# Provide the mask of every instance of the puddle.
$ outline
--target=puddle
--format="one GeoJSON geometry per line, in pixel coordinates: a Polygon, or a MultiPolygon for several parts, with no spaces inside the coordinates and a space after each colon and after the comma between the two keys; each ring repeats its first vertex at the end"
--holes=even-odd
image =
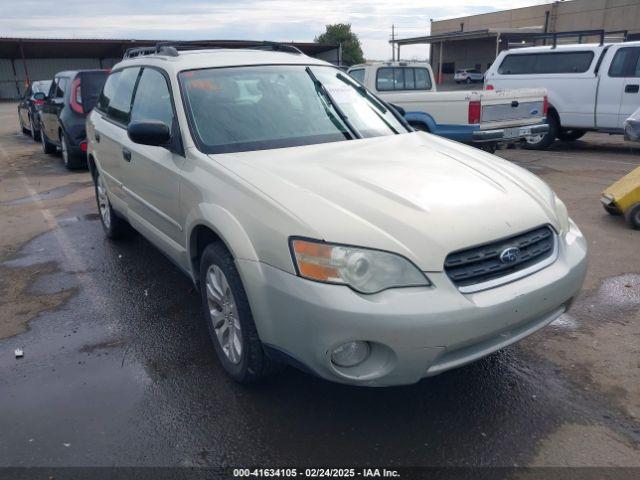
{"type": "Polygon", "coordinates": [[[626,274],[620,276],[612,277],[605,280],[596,294],[594,299],[589,303],[592,308],[593,304],[610,306],[629,307],[640,306],[640,274],[626,274]]]}
{"type": "Polygon", "coordinates": [[[75,223],[81,221],[96,221],[100,219],[99,214],[95,213],[88,214],[77,216],[59,218],[56,222],[60,225],[66,225],[75,223]]]}
{"type": "Polygon", "coordinates": [[[61,198],[77,191],[81,189],[92,185],[91,181],[85,182],[73,182],[63,186],[52,189],[36,195],[30,195],[7,201],[0,202],[0,205],[5,206],[12,206],[26,204],[46,200],[61,198]]]}
{"type": "Polygon", "coordinates": [[[549,327],[561,330],[573,331],[578,329],[580,325],[577,319],[570,314],[566,313],[559,317],[549,325],[551,326],[549,327]]]}

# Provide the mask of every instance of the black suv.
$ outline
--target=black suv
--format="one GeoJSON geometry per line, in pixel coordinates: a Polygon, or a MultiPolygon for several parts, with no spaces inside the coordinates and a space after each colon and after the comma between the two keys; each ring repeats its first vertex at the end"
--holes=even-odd
{"type": "Polygon", "coordinates": [[[46,95],[50,88],[52,81],[50,80],[33,81],[29,86],[20,100],[18,107],[19,122],[22,132],[26,135],[31,135],[34,140],[38,140],[40,131],[39,118],[39,112],[44,102],[42,94],[46,95]]]}
{"type": "Polygon", "coordinates": [[[84,70],[80,71],[67,71],[56,74],[46,97],[36,94],[35,99],[41,98],[45,100],[40,113],[41,139],[44,153],[56,153],[58,146],[61,150],[65,166],[70,169],[86,166],[86,143],[85,120],[87,115],[93,108],[108,74],[108,70],[84,70]]]}

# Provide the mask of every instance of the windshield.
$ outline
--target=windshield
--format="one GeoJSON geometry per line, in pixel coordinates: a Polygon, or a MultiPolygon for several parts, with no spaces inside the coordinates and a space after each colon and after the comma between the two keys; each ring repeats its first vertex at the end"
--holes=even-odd
{"type": "Polygon", "coordinates": [[[43,93],[48,93],[51,84],[51,80],[46,80],[48,81],[40,81],[34,82],[32,86],[33,92],[34,93],[42,92],[43,93]]]}
{"type": "Polygon", "coordinates": [[[186,105],[199,148],[206,153],[219,153],[268,149],[339,141],[409,132],[389,109],[341,71],[333,67],[274,65],[273,66],[216,68],[182,72],[179,76],[186,105]]]}

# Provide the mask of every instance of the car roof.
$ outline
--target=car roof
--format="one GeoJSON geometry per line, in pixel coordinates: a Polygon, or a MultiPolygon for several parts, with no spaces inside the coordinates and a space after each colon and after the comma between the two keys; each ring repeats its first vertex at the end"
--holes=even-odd
{"type": "MultiPolygon", "coordinates": [[[[581,44],[565,44],[554,47],[552,45],[517,48],[506,50],[500,53],[511,54],[537,53],[544,52],[588,51],[597,51],[609,46],[614,45],[614,43],[606,43],[602,44],[596,43],[587,44],[586,42],[581,44]]],[[[639,45],[640,42],[626,42],[626,43],[639,45]]]]}
{"type": "Polygon", "coordinates": [[[408,61],[373,61],[360,64],[356,64],[349,67],[349,70],[357,68],[362,68],[374,66],[406,67],[417,66],[430,68],[430,64],[428,62],[408,61]]]}
{"type": "Polygon", "coordinates": [[[101,72],[108,73],[108,70],[104,69],[86,69],[82,70],[72,70],[57,72],[54,77],[72,77],[78,74],[83,73],[88,73],[101,72]]]}
{"type": "Polygon", "coordinates": [[[125,59],[113,66],[113,70],[131,66],[158,66],[175,72],[198,69],[243,66],[272,65],[292,64],[297,65],[333,65],[327,62],[299,53],[276,51],[266,51],[254,49],[232,49],[216,48],[214,49],[190,50],[180,51],[178,55],[174,56],[163,54],[142,55],[125,59]]]}

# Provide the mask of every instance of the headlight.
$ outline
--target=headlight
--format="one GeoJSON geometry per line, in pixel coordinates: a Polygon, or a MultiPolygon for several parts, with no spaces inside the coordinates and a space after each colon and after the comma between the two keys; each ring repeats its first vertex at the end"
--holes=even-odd
{"type": "Polygon", "coordinates": [[[569,218],[567,209],[564,203],[554,194],[555,208],[556,213],[561,235],[565,235],[569,230],[569,218]]]}
{"type": "Polygon", "coordinates": [[[346,285],[359,292],[370,294],[394,287],[423,286],[431,285],[429,281],[421,271],[407,259],[392,253],[357,247],[338,245],[306,240],[295,239],[290,243],[298,274],[304,278],[321,282],[346,285]]]}

